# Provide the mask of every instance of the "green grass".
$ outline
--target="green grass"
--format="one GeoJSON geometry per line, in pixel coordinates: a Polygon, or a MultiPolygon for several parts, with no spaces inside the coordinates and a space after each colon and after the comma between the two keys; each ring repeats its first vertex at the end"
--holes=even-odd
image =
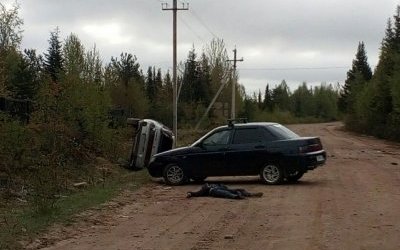
{"type": "Polygon", "coordinates": [[[28,205],[24,207],[7,206],[0,211],[0,218],[3,218],[3,222],[0,221],[0,249],[20,249],[24,246],[19,245],[19,241],[35,237],[46,230],[51,225],[55,223],[67,224],[71,223],[74,215],[94,207],[101,205],[115,197],[124,189],[134,190],[138,188],[149,180],[146,170],[139,172],[131,172],[119,175],[119,177],[109,181],[104,185],[93,186],[81,191],[69,195],[59,199],[56,203],[54,208],[46,211],[39,212],[31,206],[28,205]]]}
{"type": "Polygon", "coordinates": [[[275,122],[283,124],[299,124],[318,123],[331,121],[333,120],[328,119],[313,117],[297,117],[293,115],[293,114],[289,112],[276,111],[274,112],[262,112],[255,114],[254,121],[262,121],[275,122]]]}

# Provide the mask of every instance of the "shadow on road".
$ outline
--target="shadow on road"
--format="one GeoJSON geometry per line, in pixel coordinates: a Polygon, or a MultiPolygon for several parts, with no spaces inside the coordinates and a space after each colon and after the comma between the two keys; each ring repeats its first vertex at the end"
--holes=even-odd
{"type": "MultiPolygon", "coordinates": [[[[195,182],[191,181],[184,186],[200,186],[205,183],[216,184],[218,183],[226,185],[241,185],[252,186],[261,185],[267,187],[278,187],[287,186],[310,187],[323,187],[328,185],[325,181],[311,180],[300,180],[296,182],[287,182],[285,181],[278,185],[269,185],[263,184],[260,178],[252,176],[247,176],[243,177],[208,177],[205,181],[201,182],[195,182]]],[[[165,185],[165,184],[162,178],[153,179],[154,183],[165,185]]]]}

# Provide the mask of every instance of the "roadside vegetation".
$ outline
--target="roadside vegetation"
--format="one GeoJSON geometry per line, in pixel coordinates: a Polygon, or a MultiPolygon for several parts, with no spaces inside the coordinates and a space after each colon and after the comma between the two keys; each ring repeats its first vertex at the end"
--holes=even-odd
{"type": "Polygon", "coordinates": [[[372,71],[367,61],[365,46],[363,42],[359,43],[356,55],[352,67],[348,72],[346,81],[339,100],[339,107],[342,112],[346,114],[344,119],[347,128],[354,131],[392,140],[400,141],[400,38],[400,5],[393,17],[388,19],[385,35],[382,41],[380,50],[379,61],[375,69],[372,71]]]}
{"type": "MultiPolygon", "coordinates": [[[[69,34],[65,40],[60,39],[61,31],[56,27],[50,32],[47,51],[41,55],[34,49],[21,49],[23,21],[19,16],[17,4],[9,10],[0,2],[0,248],[16,249],[21,246],[19,240],[32,237],[53,222],[66,222],[74,214],[111,199],[122,189],[133,185],[138,186],[148,179],[146,173],[133,173],[119,167],[118,160],[128,160],[133,133],[132,128],[126,126],[126,117],[152,118],[172,127],[172,82],[170,73],[153,66],[143,70],[136,55],[124,52],[104,63],[96,46],[85,48],[76,34],[69,34]]],[[[265,88],[255,93],[247,93],[243,85],[236,85],[236,104],[238,117],[246,117],[251,121],[271,121],[283,123],[304,123],[333,121],[345,114],[346,126],[353,130],[392,139],[400,140],[400,91],[398,68],[400,64],[400,10],[390,21],[383,41],[379,63],[373,74],[368,64],[364,44],[360,43],[357,54],[343,90],[337,84],[323,83],[319,86],[311,87],[304,82],[296,89],[290,89],[284,79],[280,84],[266,83],[265,88]]],[[[179,89],[178,121],[182,146],[191,143],[209,128],[225,123],[230,114],[231,84],[239,79],[239,75],[233,75],[232,65],[228,63],[227,51],[223,39],[214,39],[199,52],[194,47],[189,51],[186,59],[180,63],[178,79],[179,89]],[[222,92],[202,123],[199,130],[194,129],[220,87],[222,92]]]]}

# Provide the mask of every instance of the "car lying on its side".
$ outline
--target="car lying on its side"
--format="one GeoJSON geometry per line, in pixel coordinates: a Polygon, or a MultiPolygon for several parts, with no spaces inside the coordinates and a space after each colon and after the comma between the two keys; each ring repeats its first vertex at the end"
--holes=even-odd
{"type": "Polygon", "coordinates": [[[326,155],[319,137],[301,137],[285,127],[277,123],[230,123],[229,125],[218,127],[209,132],[190,146],[169,150],[155,155],[151,158],[148,168],[150,175],[154,177],[163,177],[166,183],[170,185],[180,185],[191,179],[197,181],[201,181],[210,176],[246,176],[259,175],[262,181],[267,184],[280,184],[283,180],[292,181],[297,181],[308,171],[324,164],[326,160],[326,155]]]}
{"type": "Polygon", "coordinates": [[[159,153],[169,150],[173,148],[175,138],[171,130],[158,121],[147,119],[128,118],[128,124],[133,126],[135,129],[135,139],[134,137],[129,163],[127,167],[133,170],[140,170],[147,167],[152,156],[159,153]]]}

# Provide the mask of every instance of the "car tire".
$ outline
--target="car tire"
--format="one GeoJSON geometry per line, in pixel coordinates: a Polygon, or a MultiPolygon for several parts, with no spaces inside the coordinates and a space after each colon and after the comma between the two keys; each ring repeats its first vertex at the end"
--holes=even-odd
{"type": "Polygon", "coordinates": [[[197,183],[201,183],[205,181],[204,180],[208,177],[206,176],[194,176],[190,178],[192,179],[192,180],[197,183]]]}
{"type": "Polygon", "coordinates": [[[182,185],[186,180],[187,179],[184,172],[183,168],[177,164],[173,163],[166,166],[163,171],[163,177],[166,184],[170,185],[174,185],[174,186],[178,185],[182,185]]]}
{"type": "Polygon", "coordinates": [[[304,172],[300,171],[295,171],[294,173],[288,174],[288,176],[286,178],[288,182],[296,182],[303,176],[304,172]]]}
{"type": "Polygon", "coordinates": [[[266,184],[273,185],[279,184],[282,182],[283,178],[284,177],[282,168],[279,165],[275,164],[266,164],[265,166],[261,168],[260,173],[261,180],[266,184]]]}

